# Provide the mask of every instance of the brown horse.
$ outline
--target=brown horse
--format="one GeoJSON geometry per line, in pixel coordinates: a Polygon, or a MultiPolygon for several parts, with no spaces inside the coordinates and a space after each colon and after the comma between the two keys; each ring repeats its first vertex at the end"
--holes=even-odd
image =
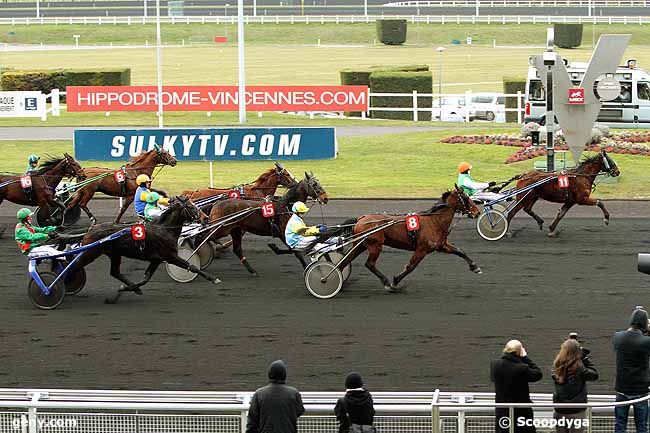
{"type": "MultiPolygon", "coordinates": [[[[528,214],[535,219],[540,229],[543,229],[544,220],[531,209],[539,198],[550,202],[563,203],[556,217],[549,227],[548,237],[557,237],[556,226],[572,206],[576,205],[597,206],[602,210],[605,224],[609,224],[609,214],[603,202],[590,196],[593,189],[593,185],[597,176],[603,172],[613,177],[619,176],[620,172],[615,162],[604,150],[584,160],[576,168],[566,171],[570,181],[568,188],[560,188],[558,181],[553,180],[536,187],[528,193],[522,193],[517,196],[518,202],[508,214],[508,224],[518,211],[522,209],[528,214]]],[[[520,176],[515,188],[520,189],[545,178],[558,176],[558,172],[545,172],[531,171],[520,176]]]]}
{"type": "MultiPolygon", "coordinates": [[[[276,162],[274,167],[260,174],[257,179],[250,183],[242,185],[243,193],[244,198],[263,198],[270,195],[274,195],[279,185],[286,187],[294,185],[297,181],[289,171],[280,164],[276,162]]],[[[227,193],[234,189],[238,189],[237,186],[232,188],[208,188],[193,190],[184,190],[181,194],[189,197],[192,201],[217,195],[227,193]]]]}
{"type": "MultiPolygon", "coordinates": [[[[271,218],[266,218],[262,215],[261,208],[263,201],[255,200],[230,199],[218,202],[213,206],[210,216],[210,221],[216,221],[233,213],[243,211],[248,208],[256,208],[251,213],[241,219],[237,219],[230,224],[224,225],[211,235],[211,240],[217,240],[228,235],[232,237],[233,252],[250,273],[255,276],[259,275],[249,263],[242,251],[242,237],[245,231],[261,236],[270,236],[279,238],[284,242],[284,232],[287,223],[291,216],[290,206],[297,201],[305,201],[309,198],[313,198],[324,204],[328,201],[327,193],[314,175],[305,172],[305,178],[299,182],[289,187],[287,192],[283,197],[273,200],[275,204],[275,216],[271,218]]],[[[306,265],[301,254],[295,254],[304,266],[306,265]]]]}
{"type": "Polygon", "coordinates": [[[455,213],[459,212],[475,217],[480,213],[479,209],[463,191],[456,187],[453,191],[444,193],[440,201],[429,210],[419,213],[420,228],[415,233],[412,239],[406,227],[406,217],[402,215],[371,214],[359,217],[353,228],[354,235],[359,234],[395,220],[395,224],[368,236],[355,243],[349,256],[338,265],[342,269],[364,251],[368,250],[368,257],[365,266],[382,281],[384,288],[390,291],[396,291],[401,280],[414,270],[425,256],[435,251],[456,255],[464,259],[468,264],[471,271],[475,273],[482,273],[480,267],[461,250],[449,243],[447,239],[455,213]],[[392,282],[376,268],[376,263],[382,251],[384,245],[403,250],[415,251],[409,262],[400,274],[393,276],[392,282]]]}
{"type": "MultiPolygon", "coordinates": [[[[118,223],[123,215],[134,199],[134,195],[137,188],[136,179],[138,175],[145,174],[151,177],[155,168],[159,166],[175,166],[177,162],[176,158],[167,151],[163,149],[154,149],[143,153],[136,157],[129,163],[125,165],[126,179],[124,183],[124,187],[117,182],[113,176],[107,176],[80,189],[71,200],[67,207],[72,208],[79,205],[85,212],[95,225],[96,219],[87,207],[88,203],[98,191],[108,195],[118,197],[124,197],[123,203],[119,213],[114,222],[118,223]]],[[[87,176],[92,177],[108,172],[113,172],[117,170],[113,169],[98,167],[84,168],[84,170],[87,176]]]]}
{"type": "Polygon", "coordinates": [[[84,171],[76,160],[66,152],[62,158],[51,158],[43,162],[35,173],[31,173],[31,180],[32,184],[31,191],[28,195],[22,187],[20,180],[21,176],[15,175],[0,175],[0,184],[6,185],[0,188],[0,204],[5,199],[17,204],[35,206],[39,206],[44,212],[42,215],[45,220],[49,220],[51,207],[57,207],[64,211],[66,207],[55,199],[55,190],[57,186],[64,177],[76,177],[78,181],[85,179],[85,175],[84,171]]]}

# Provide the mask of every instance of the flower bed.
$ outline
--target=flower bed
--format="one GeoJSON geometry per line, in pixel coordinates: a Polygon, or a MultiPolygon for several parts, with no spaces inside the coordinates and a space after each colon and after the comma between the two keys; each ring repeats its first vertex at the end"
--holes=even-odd
{"type": "MultiPolygon", "coordinates": [[[[546,154],[545,146],[533,146],[531,138],[512,135],[500,134],[502,135],[480,135],[454,136],[441,140],[441,142],[455,144],[459,143],[468,144],[498,145],[516,147],[521,148],[505,160],[506,164],[532,159],[546,154]]],[[[611,134],[608,136],[597,136],[594,142],[585,146],[586,151],[597,152],[604,148],[607,152],[623,154],[650,156],[650,132],[624,132],[611,134]]],[[[562,134],[555,137],[555,150],[569,150],[562,134]]]]}

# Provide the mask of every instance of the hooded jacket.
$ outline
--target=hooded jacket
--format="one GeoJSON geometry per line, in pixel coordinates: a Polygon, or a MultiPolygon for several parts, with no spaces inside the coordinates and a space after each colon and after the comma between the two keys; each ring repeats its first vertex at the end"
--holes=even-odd
{"type": "Polygon", "coordinates": [[[287,370],[283,361],[275,361],[269,366],[268,373],[270,383],[266,386],[257,390],[251,400],[247,422],[246,433],[297,433],[297,419],[304,413],[304,409],[300,394],[295,388],[285,385],[287,370]]]}
{"type": "Polygon", "coordinates": [[[345,396],[339,399],[336,404],[334,411],[339,424],[338,433],[348,433],[351,423],[361,425],[373,425],[375,411],[373,405],[373,400],[371,394],[366,390],[362,388],[348,389],[345,396]]]}
{"type": "Polygon", "coordinates": [[[616,355],[616,373],[615,390],[620,393],[633,396],[648,394],[648,389],[650,385],[650,370],[649,366],[650,350],[650,337],[644,335],[641,329],[645,330],[648,326],[648,316],[645,310],[637,309],[632,314],[630,321],[632,328],[615,333],[613,340],[613,344],[616,355]]]}

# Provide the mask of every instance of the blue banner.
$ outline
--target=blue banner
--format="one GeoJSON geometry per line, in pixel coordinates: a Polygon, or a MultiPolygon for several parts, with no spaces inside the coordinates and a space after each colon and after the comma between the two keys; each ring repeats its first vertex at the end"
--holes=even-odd
{"type": "Polygon", "coordinates": [[[167,150],[180,161],[189,160],[221,161],[230,160],[303,160],[335,158],[337,153],[335,128],[221,128],[219,129],[140,129],[118,130],[75,130],[74,137],[75,159],[83,161],[126,161],[142,152],[154,149],[156,145],[167,150]]]}

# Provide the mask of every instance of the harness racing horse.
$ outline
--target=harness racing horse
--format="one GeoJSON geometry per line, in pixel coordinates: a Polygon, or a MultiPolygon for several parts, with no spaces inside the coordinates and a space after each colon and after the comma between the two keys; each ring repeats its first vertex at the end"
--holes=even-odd
{"type": "Polygon", "coordinates": [[[384,229],[365,237],[354,244],[348,257],[336,266],[342,269],[350,263],[365,250],[369,251],[365,266],[380,279],[386,289],[390,291],[397,291],[399,282],[415,269],[425,256],[436,251],[459,256],[467,262],[471,271],[478,274],[482,273],[480,267],[461,250],[448,242],[448,237],[454,217],[457,212],[476,217],[480,212],[470,197],[456,186],[454,190],[446,192],[442,195],[441,200],[429,210],[419,213],[420,228],[415,233],[415,239],[410,238],[406,225],[405,216],[378,214],[366,215],[358,218],[353,228],[353,234],[361,234],[374,228],[393,221],[399,221],[384,229]],[[400,274],[393,276],[392,282],[376,268],[376,263],[385,245],[397,249],[414,251],[409,262],[400,274]]]}
{"type": "MultiPolygon", "coordinates": [[[[285,195],[273,200],[275,204],[275,215],[270,218],[263,217],[261,207],[263,201],[253,200],[229,199],[215,203],[210,214],[210,221],[214,221],[232,214],[251,208],[256,209],[240,219],[235,219],[232,223],[228,223],[217,229],[210,238],[215,241],[230,234],[232,240],[233,252],[252,275],[258,276],[257,272],[249,263],[242,250],[242,237],[245,231],[261,236],[277,237],[286,245],[284,234],[286,225],[292,214],[290,210],[292,204],[298,201],[305,201],[310,197],[325,205],[328,201],[327,193],[313,173],[309,174],[305,172],[305,178],[299,182],[289,187],[285,195]]],[[[296,257],[300,260],[304,267],[307,266],[300,252],[295,252],[296,257]]]]}
{"type": "MultiPolygon", "coordinates": [[[[256,180],[250,183],[242,185],[243,193],[244,198],[263,198],[270,195],[274,195],[279,185],[289,188],[297,182],[291,173],[280,164],[276,162],[274,167],[260,174],[256,180]]],[[[198,189],[193,191],[189,190],[182,191],[182,194],[188,197],[193,201],[221,194],[226,194],[237,187],[232,188],[210,188],[198,189]]]]}
{"type": "MultiPolygon", "coordinates": [[[[534,188],[527,195],[523,193],[517,197],[518,203],[508,214],[508,224],[518,211],[522,209],[528,214],[535,219],[540,229],[543,229],[544,220],[531,209],[539,198],[550,202],[563,203],[556,217],[549,227],[548,237],[557,237],[556,226],[573,205],[597,206],[602,210],[605,225],[609,224],[609,214],[603,202],[590,196],[593,189],[594,182],[599,173],[604,172],[613,177],[619,176],[620,172],[615,162],[603,149],[597,154],[582,161],[579,166],[567,171],[570,185],[566,188],[560,188],[558,182],[550,181],[534,188]]],[[[519,189],[542,179],[558,175],[558,172],[552,173],[533,171],[521,175],[515,187],[519,189]]]]}
{"type": "MultiPolygon", "coordinates": [[[[80,189],[75,195],[68,205],[68,209],[76,206],[80,206],[95,225],[96,219],[87,207],[88,203],[98,191],[108,195],[118,197],[124,197],[123,203],[119,213],[114,222],[118,224],[123,215],[134,199],[134,195],[137,188],[136,179],[138,175],[145,174],[151,178],[155,168],[159,166],[175,166],[177,162],[176,158],[167,151],[163,149],[154,149],[143,153],[133,158],[131,162],[125,165],[126,178],[123,186],[112,176],[107,176],[80,189]]],[[[84,170],[87,176],[95,176],[110,172],[115,172],[117,169],[113,169],[98,167],[84,168],[84,170]]]]}
{"type": "MultiPolygon", "coordinates": [[[[171,200],[167,209],[154,224],[147,224],[145,239],[141,241],[134,241],[130,235],[123,236],[114,241],[103,244],[85,253],[72,268],[71,272],[88,265],[102,255],[108,256],[111,264],[110,275],[123,283],[115,297],[106,300],[107,303],[115,303],[123,292],[130,291],[142,295],[140,287],[146,284],[163,261],[198,274],[207,280],[216,284],[221,283],[219,279],[208,274],[179,257],[177,253],[177,244],[183,224],[198,220],[200,214],[198,209],[187,197],[179,196],[171,200]],[[146,270],[142,281],[134,283],[121,273],[120,268],[122,257],[126,257],[150,262],[146,270]]],[[[82,245],[86,245],[101,239],[128,226],[111,223],[106,223],[92,226],[87,233],[83,235],[82,245]]]]}
{"type": "Polygon", "coordinates": [[[30,174],[32,184],[31,191],[28,195],[22,187],[20,180],[21,176],[13,175],[0,175],[0,184],[5,184],[0,189],[0,204],[5,199],[17,204],[33,206],[39,206],[43,211],[43,216],[46,221],[50,219],[51,212],[50,211],[51,207],[57,207],[64,211],[66,207],[55,199],[55,190],[57,186],[64,177],[76,178],[80,181],[86,178],[84,171],[76,160],[66,152],[62,158],[50,158],[41,163],[37,171],[30,174]]]}

